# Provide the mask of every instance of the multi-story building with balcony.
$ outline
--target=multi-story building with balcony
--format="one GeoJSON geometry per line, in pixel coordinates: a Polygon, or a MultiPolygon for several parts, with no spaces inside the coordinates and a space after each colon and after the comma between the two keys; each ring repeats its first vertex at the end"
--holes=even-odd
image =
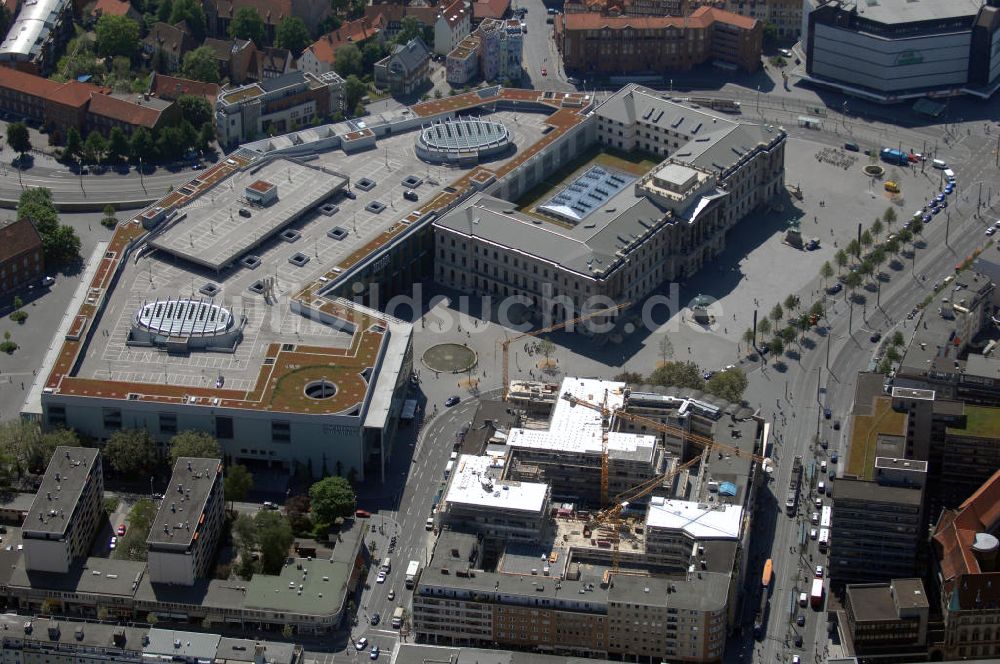
{"type": "Polygon", "coordinates": [[[42,572],[67,573],[74,562],[88,554],[95,535],[98,520],[103,512],[103,474],[98,450],[90,448],[59,446],[54,452],[22,528],[24,567],[28,572],[42,572]]]}
{"type": "Polygon", "coordinates": [[[223,476],[221,460],[215,459],[181,457],[176,461],[167,490],[162,500],[147,539],[148,551],[148,573],[150,582],[173,585],[192,586],[210,570],[224,521],[223,476]]]}

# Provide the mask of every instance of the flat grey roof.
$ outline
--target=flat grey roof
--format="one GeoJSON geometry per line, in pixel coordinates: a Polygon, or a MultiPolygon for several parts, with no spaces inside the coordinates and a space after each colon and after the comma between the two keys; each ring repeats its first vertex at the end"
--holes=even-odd
{"type": "Polygon", "coordinates": [[[328,560],[308,560],[304,558],[294,558],[292,563],[286,563],[278,575],[255,574],[248,584],[244,607],[307,615],[333,615],[343,607],[349,577],[353,568],[353,563],[328,560]]]}
{"type": "Polygon", "coordinates": [[[608,660],[562,656],[516,651],[412,644],[411,642],[398,645],[394,657],[395,664],[560,664],[578,664],[583,661],[593,664],[600,664],[608,660]]]}
{"type": "Polygon", "coordinates": [[[221,664],[233,661],[256,661],[255,656],[256,648],[261,647],[265,664],[294,664],[296,660],[296,649],[294,644],[271,641],[260,641],[222,637],[219,642],[214,661],[217,664],[221,664]]]}
{"type": "Polygon", "coordinates": [[[72,566],[68,573],[25,571],[23,558],[17,562],[11,574],[10,587],[29,588],[36,591],[48,591],[69,592],[88,595],[131,597],[145,575],[146,563],[105,558],[89,557],[83,563],[72,566]]]}
{"type": "Polygon", "coordinates": [[[858,9],[859,16],[867,20],[888,24],[899,24],[957,18],[968,16],[971,20],[978,12],[983,3],[979,0],[880,0],[871,3],[864,0],[857,2],[849,0],[842,3],[844,10],[858,9]]]}
{"type": "Polygon", "coordinates": [[[221,481],[221,461],[217,459],[182,457],[176,461],[167,490],[164,494],[147,538],[147,544],[151,547],[171,549],[177,548],[186,549],[191,543],[198,526],[198,522],[204,511],[213,486],[217,479],[221,481]]]}
{"type": "Polygon", "coordinates": [[[866,501],[874,503],[891,503],[903,505],[917,506],[921,504],[923,491],[916,488],[907,488],[884,485],[871,481],[846,478],[838,478],[834,493],[834,505],[839,500],[853,500],[866,501]]]}
{"type": "Polygon", "coordinates": [[[236,173],[209,191],[176,210],[176,215],[165,223],[167,228],[148,242],[151,246],[210,269],[219,270],[235,261],[309,210],[317,206],[347,184],[347,179],[329,170],[312,166],[288,159],[274,158],[264,163],[236,173]],[[257,180],[262,180],[275,184],[278,190],[277,200],[266,207],[256,206],[244,199],[245,188],[257,180]],[[240,209],[249,210],[251,217],[240,216],[240,209]]]}
{"type": "Polygon", "coordinates": [[[72,520],[88,477],[97,459],[98,450],[90,448],[58,446],[53,454],[23,527],[23,537],[64,534],[72,520]]]}
{"type": "Polygon", "coordinates": [[[877,622],[895,620],[899,617],[893,601],[889,584],[885,583],[865,584],[847,585],[846,591],[856,622],[877,622]]]}
{"type": "Polygon", "coordinates": [[[113,640],[116,632],[123,632],[125,639],[119,650],[137,653],[142,652],[143,647],[142,638],[148,633],[147,629],[136,627],[127,627],[114,624],[62,619],[50,619],[11,614],[1,614],[0,619],[4,632],[23,640],[27,646],[33,643],[44,644],[50,647],[55,644],[61,644],[68,649],[97,648],[118,649],[113,640]],[[24,627],[25,622],[31,622],[31,634],[25,634],[24,627]],[[59,627],[51,633],[49,627],[59,627]]]}
{"type": "Polygon", "coordinates": [[[177,661],[187,661],[191,659],[202,661],[212,661],[216,654],[221,637],[217,634],[190,632],[155,628],[151,628],[148,633],[148,642],[143,649],[144,656],[166,656],[177,661]]]}

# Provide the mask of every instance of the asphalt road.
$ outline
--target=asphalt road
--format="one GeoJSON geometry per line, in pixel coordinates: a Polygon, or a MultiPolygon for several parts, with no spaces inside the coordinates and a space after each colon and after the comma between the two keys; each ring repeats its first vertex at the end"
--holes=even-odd
{"type": "Polygon", "coordinates": [[[805,353],[800,361],[786,360],[787,371],[779,372],[771,364],[751,372],[747,395],[775,425],[777,469],[769,491],[765,488],[761,538],[766,546],[753,552],[744,608],[745,633],[733,639],[727,651],[727,661],[747,661],[752,653],[754,662],[787,662],[797,653],[804,662],[824,662],[830,655],[825,611],[799,608],[794,600],[799,592],[808,592],[815,565],[828,563],[807,535],[817,480],[826,478],[809,477],[811,465],[817,470],[824,459],[838,472],[848,450],[849,415],[852,409],[857,372],[870,369],[878,347],[868,339],[876,329],[886,336],[898,329],[908,341],[918,320],[906,320],[906,314],[930,292],[934,283],[953,273],[954,265],[988,240],[983,229],[997,217],[975,218],[979,186],[962,188],[962,182],[976,183],[996,176],[992,146],[969,136],[969,159],[955,167],[960,187],[951,207],[950,223],[940,214],[924,230],[925,248],[917,250],[915,263],[904,259],[902,270],[883,270],[892,276],[882,287],[881,308],[874,308],[875,294],[866,292],[869,304],[865,307],[854,305],[853,321],[843,296],[835,297],[828,327],[815,350],[805,353]],[[756,645],[750,632],[760,586],[758,571],[768,556],[773,560],[776,576],[765,640],[756,645]],[[783,504],[793,457],[802,454],[806,472],[796,517],[785,516],[783,504]],[[817,435],[830,441],[826,452],[814,443],[817,435]],[[797,628],[794,619],[800,612],[806,616],[806,626],[797,628]],[[800,650],[793,645],[795,634],[801,634],[804,642],[800,650]],[[822,417],[822,409],[829,406],[833,416],[828,420],[822,417]],[[829,455],[838,452],[841,464],[831,464],[829,455]],[[839,432],[832,428],[835,421],[843,423],[839,432]]]}

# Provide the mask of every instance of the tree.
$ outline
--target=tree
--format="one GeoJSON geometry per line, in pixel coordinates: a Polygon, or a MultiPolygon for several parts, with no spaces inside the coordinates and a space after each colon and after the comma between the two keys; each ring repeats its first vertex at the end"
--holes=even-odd
{"type": "Polygon", "coordinates": [[[275,42],[278,47],[285,48],[292,52],[293,56],[297,58],[305,48],[311,43],[311,39],[308,28],[302,19],[292,16],[283,19],[276,28],[276,38],[275,42]]]}
{"type": "Polygon", "coordinates": [[[203,46],[186,53],[183,59],[182,74],[187,78],[204,82],[219,83],[219,67],[213,49],[203,46]]]}
{"type": "Polygon", "coordinates": [[[800,301],[799,297],[793,294],[789,294],[784,301],[784,308],[789,311],[789,313],[793,312],[799,307],[800,301]]]}
{"type": "Polygon", "coordinates": [[[866,249],[872,246],[874,239],[872,234],[869,230],[865,230],[861,236],[861,242],[862,246],[866,249]]]}
{"type": "Polygon", "coordinates": [[[258,512],[254,518],[254,523],[257,546],[260,552],[261,571],[266,574],[279,574],[294,538],[293,532],[287,519],[278,512],[269,510],[258,512]]]}
{"type": "Polygon", "coordinates": [[[174,435],[169,442],[169,455],[171,467],[175,465],[178,458],[185,457],[217,459],[221,457],[221,450],[218,442],[213,436],[201,431],[187,430],[174,435]]]}
{"type": "Polygon", "coordinates": [[[741,403],[744,392],[748,385],[748,380],[743,370],[738,368],[734,368],[723,371],[717,373],[710,378],[706,385],[706,390],[710,393],[721,398],[734,403],[741,403]]]}
{"type": "Polygon", "coordinates": [[[755,341],[754,329],[748,327],[744,332],[742,336],[742,340],[748,347],[748,351],[755,341]]]}
{"type": "Polygon", "coordinates": [[[782,320],[784,316],[784,310],[780,304],[775,304],[771,311],[770,310],[769,317],[777,324],[782,320]]]}
{"type": "Polygon", "coordinates": [[[254,42],[256,46],[261,47],[265,46],[266,32],[266,26],[259,13],[252,7],[244,6],[236,10],[229,27],[229,36],[233,38],[246,39],[254,42]]]}
{"type": "Polygon", "coordinates": [[[215,124],[209,121],[201,125],[198,136],[198,147],[204,152],[208,151],[211,147],[211,145],[216,139],[216,129],[215,124]]]}
{"type": "Polygon", "coordinates": [[[545,358],[547,363],[556,350],[556,347],[554,343],[547,339],[543,339],[536,343],[536,348],[545,358]]]}
{"type": "Polygon", "coordinates": [[[294,628],[289,624],[284,624],[281,632],[284,639],[289,640],[294,636],[294,628]]]}
{"type": "Polygon", "coordinates": [[[775,358],[780,357],[784,352],[785,344],[780,336],[776,336],[769,342],[769,348],[775,358]]]}
{"type": "Polygon", "coordinates": [[[129,147],[130,158],[138,163],[144,156],[148,158],[153,147],[153,140],[150,131],[144,127],[140,127],[132,132],[130,139],[130,149],[129,147]]]}
{"type": "Polygon", "coordinates": [[[798,335],[795,326],[790,325],[783,328],[780,332],[780,336],[782,340],[788,344],[790,344],[796,340],[798,335]]]}
{"type": "Polygon", "coordinates": [[[128,156],[130,151],[129,139],[126,133],[117,125],[110,130],[107,151],[108,157],[114,161],[118,161],[128,156]]]}
{"type": "Polygon", "coordinates": [[[134,20],[123,15],[102,14],[96,24],[95,30],[97,51],[102,57],[125,56],[131,58],[136,54],[140,36],[139,26],[134,20]]]}
{"type": "Polygon", "coordinates": [[[299,494],[288,498],[285,503],[285,512],[293,531],[297,533],[311,530],[312,524],[309,514],[311,507],[308,496],[299,494]]]}
{"type": "Polygon", "coordinates": [[[159,0],[159,2],[156,11],[157,20],[161,22],[167,23],[170,21],[173,5],[173,0],[159,0]]]}
{"type": "Polygon", "coordinates": [[[177,102],[183,119],[195,126],[199,127],[207,122],[211,122],[214,116],[212,107],[204,97],[191,95],[181,95],[177,102]]]}
{"type": "Polygon", "coordinates": [[[851,292],[855,291],[863,282],[863,278],[858,272],[852,271],[845,278],[845,284],[851,292]]]}
{"type": "Polygon", "coordinates": [[[414,38],[422,36],[423,32],[423,28],[419,21],[413,16],[407,16],[403,17],[400,23],[400,29],[395,38],[396,44],[405,44],[414,38]]]}
{"type": "Polygon", "coordinates": [[[58,215],[52,199],[51,192],[48,188],[40,187],[26,189],[20,196],[17,211],[18,218],[26,218],[31,221],[40,234],[44,236],[55,231],[58,227],[58,215]]]}
{"type": "Polygon", "coordinates": [[[835,272],[829,261],[825,261],[821,267],[820,274],[823,284],[824,289],[827,281],[834,276],[835,272]]]}
{"type": "Polygon", "coordinates": [[[630,384],[640,384],[646,380],[641,373],[633,371],[626,370],[616,375],[613,379],[616,381],[623,382],[630,384]]]}
{"type": "Polygon", "coordinates": [[[346,78],[343,90],[343,99],[344,109],[353,109],[354,114],[358,115],[357,111],[362,99],[367,92],[367,88],[364,82],[360,80],[357,76],[352,75],[346,78]]]}
{"type": "Polygon", "coordinates": [[[23,122],[14,122],[7,125],[7,143],[11,148],[22,156],[32,149],[30,138],[27,127],[23,122]]]}
{"type": "Polygon", "coordinates": [[[904,345],[905,341],[904,337],[901,331],[895,331],[891,339],[891,345],[896,346],[900,346],[904,345]]]}
{"type": "Polygon", "coordinates": [[[186,22],[191,33],[196,43],[200,43],[205,39],[206,24],[205,15],[201,3],[197,0],[173,0],[170,13],[169,23],[173,25],[182,20],[186,22]]]}
{"type": "Polygon", "coordinates": [[[673,345],[668,335],[664,334],[658,345],[661,363],[666,363],[673,354],[673,345]]]}
{"type": "Polygon", "coordinates": [[[897,221],[897,215],[895,211],[892,207],[888,207],[883,215],[883,220],[891,233],[892,225],[897,221]]]}
{"type": "Polygon", "coordinates": [[[778,29],[776,25],[765,21],[763,29],[763,42],[766,48],[772,47],[777,43],[778,35],[778,29]]]}
{"type": "Polygon", "coordinates": [[[893,362],[898,362],[901,358],[900,354],[896,346],[890,346],[886,351],[885,358],[893,362]]]}
{"type": "Polygon", "coordinates": [[[880,218],[876,218],[873,222],[870,229],[871,233],[875,238],[877,240],[881,233],[883,232],[884,228],[882,220],[880,218]]]}
{"type": "Polygon", "coordinates": [[[809,312],[810,316],[814,316],[818,318],[823,318],[826,314],[824,306],[822,301],[815,301],[811,306],[809,312]]]}
{"type": "Polygon", "coordinates": [[[772,328],[771,321],[767,318],[762,318],[758,321],[757,328],[759,333],[763,336],[769,334],[772,328]]]}
{"type": "Polygon", "coordinates": [[[119,539],[115,552],[115,559],[141,561],[146,560],[148,550],[146,542],[155,517],[157,512],[157,506],[151,499],[142,499],[137,502],[129,512],[127,519],[129,528],[125,536],[119,539]]]}
{"type": "Polygon", "coordinates": [[[892,237],[887,241],[885,245],[885,249],[891,256],[895,257],[899,253],[901,245],[898,237],[892,237]]]}
{"type": "Polygon", "coordinates": [[[224,481],[224,494],[232,501],[243,501],[248,493],[254,484],[253,476],[246,467],[240,464],[236,464],[227,468],[224,481]]]}
{"type": "Polygon", "coordinates": [[[310,487],[309,492],[312,512],[316,521],[326,524],[332,524],[336,518],[350,516],[355,511],[356,505],[355,493],[349,481],[339,476],[332,476],[315,483],[310,487]]]}
{"type": "Polygon", "coordinates": [[[848,244],[846,249],[847,253],[855,257],[856,259],[860,257],[861,250],[861,246],[857,239],[852,239],[848,244]]]}
{"type": "Polygon", "coordinates": [[[78,157],[82,150],[82,139],[80,134],[76,127],[71,126],[68,130],[66,136],[66,144],[63,150],[63,159],[73,159],[78,157]]]}
{"type": "Polygon", "coordinates": [[[913,236],[920,236],[924,227],[923,221],[919,219],[914,219],[910,226],[910,230],[913,236]]]}
{"type": "Polygon", "coordinates": [[[103,455],[111,466],[117,473],[127,476],[146,472],[154,467],[157,461],[155,443],[146,429],[124,429],[113,433],[104,447],[103,455]]]}
{"type": "Polygon", "coordinates": [[[109,203],[105,207],[103,211],[104,216],[101,221],[102,225],[109,228],[112,228],[117,225],[116,211],[114,205],[109,203]]]}
{"type": "Polygon", "coordinates": [[[381,44],[374,39],[365,44],[362,53],[362,65],[364,73],[371,72],[375,63],[382,59],[384,55],[384,50],[381,44]]]}
{"type": "MultiPolygon", "coordinates": [[[[363,62],[363,57],[359,48],[353,44],[345,44],[336,50],[334,68],[336,72],[345,79],[352,75],[359,76],[364,73],[362,66],[363,62]]],[[[345,101],[345,107],[353,107],[353,104],[348,106],[345,101]]]]}
{"type": "Polygon", "coordinates": [[[97,164],[102,160],[107,148],[107,143],[102,134],[98,131],[90,131],[85,140],[83,146],[83,160],[92,164],[97,164]]]}
{"type": "Polygon", "coordinates": [[[79,237],[71,226],[60,224],[53,232],[42,237],[43,253],[46,263],[57,265],[69,263],[78,258],[80,254],[81,242],[79,237]]]}
{"type": "Polygon", "coordinates": [[[867,258],[863,259],[860,265],[859,270],[862,274],[866,276],[870,276],[874,273],[875,269],[874,261],[870,258],[866,257],[867,258]]]}
{"type": "Polygon", "coordinates": [[[701,370],[694,362],[667,362],[653,371],[646,380],[655,385],[686,387],[696,389],[704,389],[704,381],[701,370]]]}
{"type": "Polygon", "coordinates": [[[846,251],[841,248],[836,253],[834,259],[837,265],[839,274],[842,270],[848,263],[848,255],[846,251]]]}

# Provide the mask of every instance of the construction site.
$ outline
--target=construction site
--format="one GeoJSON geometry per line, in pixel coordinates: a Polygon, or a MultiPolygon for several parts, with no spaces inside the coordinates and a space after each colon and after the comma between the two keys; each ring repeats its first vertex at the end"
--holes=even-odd
{"type": "Polygon", "coordinates": [[[434,516],[441,535],[414,597],[414,627],[426,643],[498,643],[515,649],[532,637],[556,653],[593,657],[676,657],[691,661],[718,661],[729,627],[735,626],[741,609],[743,578],[757,491],[772,466],[767,456],[768,426],[745,407],[688,389],[636,386],[602,379],[566,377],[559,383],[516,381],[507,384],[505,406],[518,415],[510,427],[487,419],[488,435],[479,436],[479,450],[462,447],[434,516]],[[529,605],[540,612],[546,606],[557,629],[546,635],[536,633],[547,617],[526,618],[524,637],[511,614],[529,605]],[[649,611],[663,612],[663,627],[651,638],[634,638],[650,631],[649,611]],[[702,627],[676,630],[677,619],[702,627]],[[582,641],[572,623],[589,632],[582,641]]]}

